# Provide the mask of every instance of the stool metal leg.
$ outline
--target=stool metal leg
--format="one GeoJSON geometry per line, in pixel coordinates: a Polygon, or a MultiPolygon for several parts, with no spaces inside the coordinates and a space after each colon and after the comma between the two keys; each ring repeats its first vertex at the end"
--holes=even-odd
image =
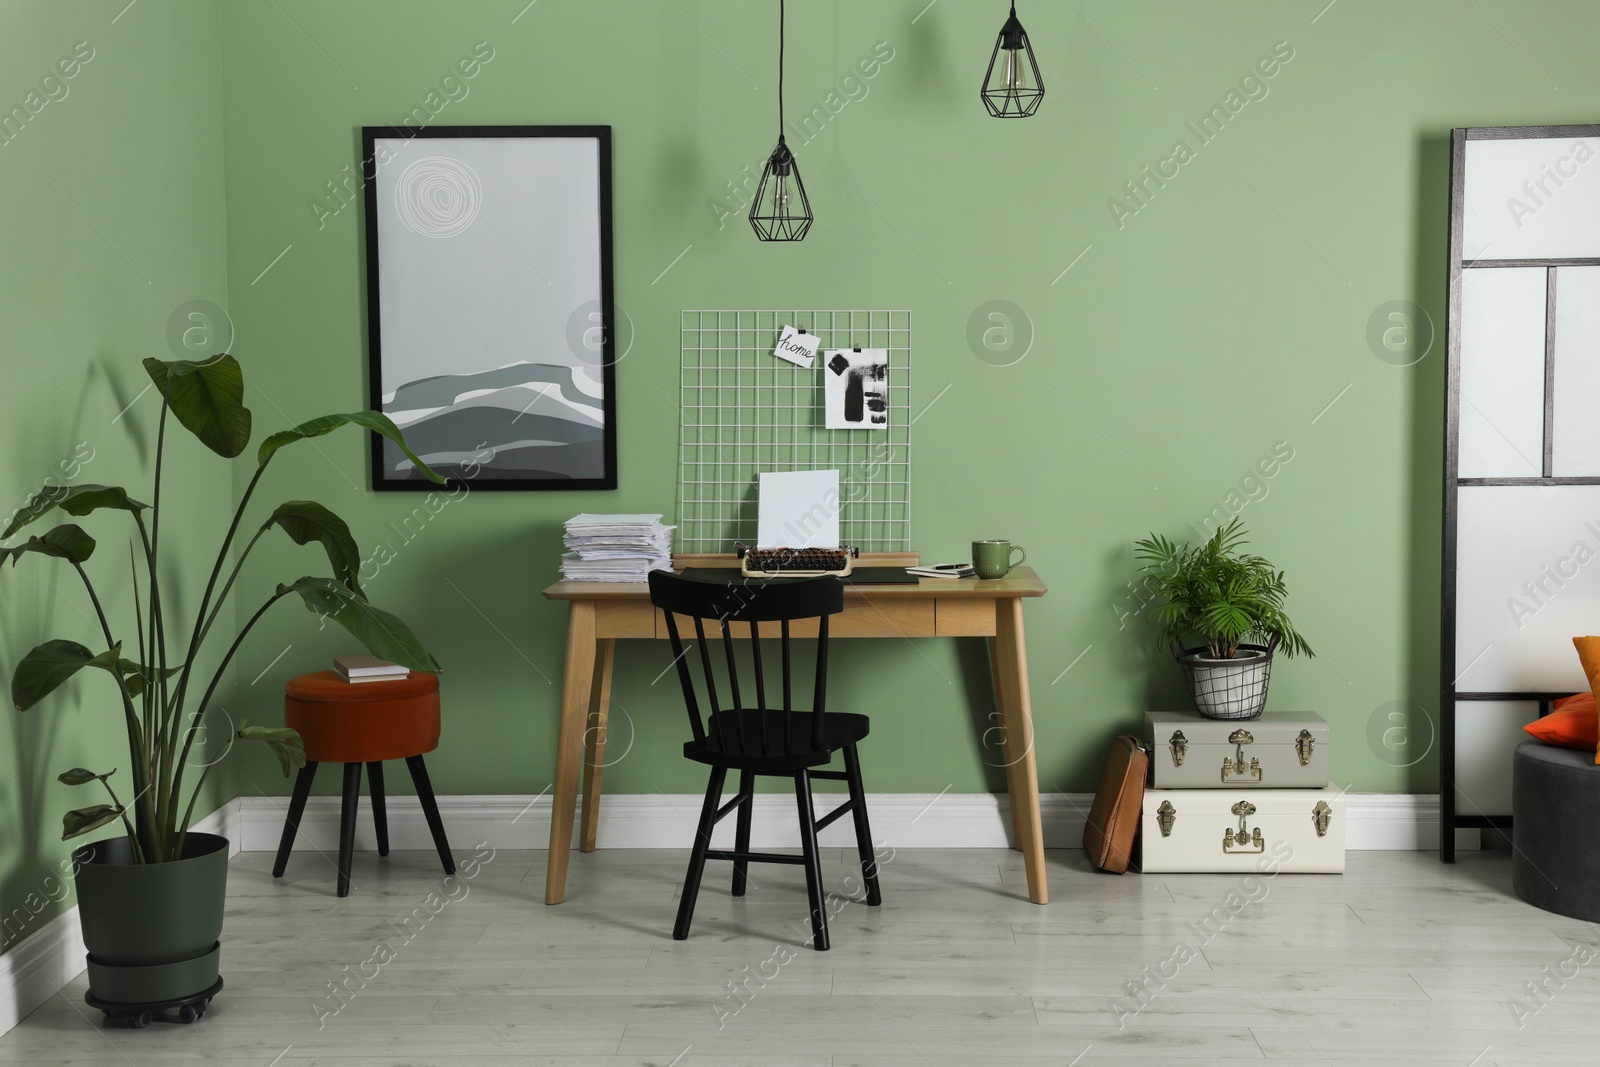
{"type": "Polygon", "coordinates": [[[379,856],[387,856],[389,852],[389,844],[383,771],[382,762],[368,762],[366,766],[369,788],[369,795],[373,812],[378,852],[379,856]]]}
{"type": "Polygon", "coordinates": [[[406,762],[413,781],[426,819],[446,874],[454,874],[456,869],[422,755],[407,757],[406,762]]]}
{"type": "Polygon", "coordinates": [[[307,761],[299,772],[293,790],[283,832],[272,872],[273,877],[280,877],[284,874],[318,764],[313,761],[307,761]]]}
{"type": "Polygon", "coordinates": [[[337,895],[342,898],[349,894],[360,786],[362,766],[360,762],[344,763],[344,774],[338,866],[337,895]]]}

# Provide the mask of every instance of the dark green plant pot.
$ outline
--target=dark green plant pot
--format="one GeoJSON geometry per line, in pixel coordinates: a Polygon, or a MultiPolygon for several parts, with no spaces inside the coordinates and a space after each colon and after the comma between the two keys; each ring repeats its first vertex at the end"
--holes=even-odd
{"type": "Polygon", "coordinates": [[[205,991],[217,981],[226,890],[228,841],[212,834],[189,833],[181,860],[155,864],[135,864],[126,837],[106,839],[76,849],[73,854],[81,926],[88,953],[90,993],[101,1001],[136,1004],[175,1000],[205,991]]]}

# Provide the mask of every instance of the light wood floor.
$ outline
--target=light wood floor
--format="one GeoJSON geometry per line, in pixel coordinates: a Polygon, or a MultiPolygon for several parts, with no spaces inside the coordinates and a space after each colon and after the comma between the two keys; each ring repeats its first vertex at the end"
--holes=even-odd
{"type": "MultiPolygon", "coordinates": [[[[818,954],[800,944],[806,911],[798,867],[758,867],[750,896],[737,902],[728,894],[725,865],[711,865],[690,941],[669,939],[685,851],[607,851],[574,856],[568,904],[543,906],[544,854],[502,851],[461,883],[446,883],[431,853],[358,854],[353,896],[337,901],[332,864],[317,854],[296,855],[285,880],[271,879],[269,854],[245,854],[233,863],[223,961],[227,986],[202,1023],[124,1030],[84,1007],[82,977],[0,1041],[0,1064],[158,1065],[203,1060],[218,1067],[623,1067],[914,1067],[1060,1067],[1126,1063],[1181,1067],[1270,1059],[1278,1064],[1590,1065],[1600,1060],[1600,952],[1586,965],[1568,964],[1578,943],[1600,943],[1600,929],[1530,908],[1510,895],[1507,853],[1467,854],[1452,868],[1427,853],[1352,853],[1347,876],[1102,876],[1088,871],[1078,851],[1051,852],[1051,905],[1027,902],[1020,853],[998,851],[902,851],[883,869],[883,908],[845,902],[832,923],[833,951],[818,954]],[[338,1008],[327,984],[348,979],[347,1007],[338,1008]],[[1126,986],[1148,976],[1141,1011],[1126,986]],[[1523,983],[1546,981],[1542,1009],[1523,983]]],[[[827,850],[825,871],[836,890],[852,869],[839,850],[827,850]]]]}

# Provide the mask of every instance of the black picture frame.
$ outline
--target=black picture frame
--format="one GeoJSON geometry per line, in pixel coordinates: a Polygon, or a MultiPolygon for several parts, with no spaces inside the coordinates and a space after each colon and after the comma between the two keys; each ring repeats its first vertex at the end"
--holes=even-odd
{"type": "MultiPolygon", "coordinates": [[[[432,411],[401,427],[411,447],[442,475],[468,483],[473,491],[614,490],[618,485],[616,344],[613,262],[611,126],[498,125],[494,126],[362,127],[361,173],[364,179],[369,398],[372,409],[383,412],[432,411]],[[392,389],[394,400],[385,402],[383,232],[385,187],[405,179],[411,164],[391,182],[381,181],[385,168],[410,157],[449,160],[442,152],[449,141],[516,138],[593,140],[597,164],[598,309],[584,300],[559,327],[567,338],[576,333],[589,353],[598,328],[598,364],[567,345],[573,364],[511,359],[489,369],[463,371],[462,380],[479,375],[492,392],[543,385],[502,431],[542,405],[515,433],[532,433],[534,439],[473,443],[460,434],[463,429],[480,430],[505,418],[510,408],[493,400],[463,405],[458,396],[439,409],[407,406],[400,393],[437,400],[450,374],[423,376],[392,389]],[[551,470],[543,461],[556,459],[547,430],[553,430],[566,471],[551,470]],[[425,140],[440,150],[419,154],[410,143],[425,140]],[[600,426],[592,426],[593,414],[574,414],[592,406],[600,412],[600,426]],[[524,364],[530,368],[525,380],[507,383],[524,364]],[[583,385],[592,387],[597,377],[601,393],[597,403],[583,385]],[[545,404],[551,384],[559,391],[545,404]]],[[[438,486],[420,475],[406,475],[397,449],[374,433],[370,453],[371,485],[375,491],[430,491],[438,486]]],[[[419,201],[428,226],[442,216],[426,214],[439,203],[456,208],[464,199],[472,204],[472,217],[459,229],[406,227],[430,237],[448,237],[465,231],[480,215],[470,189],[451,188],[448,168],[434,183],[443,200],[419,201]]],[[[535,272],[543,273],[484,213],[491,230],[535,272]]],[[[480,338],[512,328],[510,312],[505,323],[484,323],[480,338]]],[[[566,263],[560,248],[546,262],[566,263]]],[[[469,165],[466,183],[480,184],[469,165]]],[[[391,225],[391,246],[399,242],[391,225]]]]}

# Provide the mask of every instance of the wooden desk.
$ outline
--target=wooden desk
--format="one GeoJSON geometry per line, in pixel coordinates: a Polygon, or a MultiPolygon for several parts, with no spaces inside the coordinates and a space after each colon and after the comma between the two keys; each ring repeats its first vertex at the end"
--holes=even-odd
{"type": "MultiPolygon", "coordinates": [[[[921,579],[917,584],[845,585],[845,610],[830,620],[830,638],[990,637],[991,661],[1002,730],[1014,841],[1024,854],[1030,899],[1040,904],[1048,902],[1021,598],[1044,596],[1046,587],[1031,568],[1022,565],[1000,580],[921,579]]],[[[579,846],[585,853],[595,848],[615,640],[620,639],[667,639],[664,615],[651,605],[646,584],[559,582],[544,590],[545,598],[568,601],[569,613],[545,897],[547,905],[563,901],[581,769],[583,796],[579,846]]],[[[915,562],[915,556],[862,555],[860,566],[896,566],[915,562]]],[[[675,558],[676,566],[732,566],[731,556],[675,558]]]]}

